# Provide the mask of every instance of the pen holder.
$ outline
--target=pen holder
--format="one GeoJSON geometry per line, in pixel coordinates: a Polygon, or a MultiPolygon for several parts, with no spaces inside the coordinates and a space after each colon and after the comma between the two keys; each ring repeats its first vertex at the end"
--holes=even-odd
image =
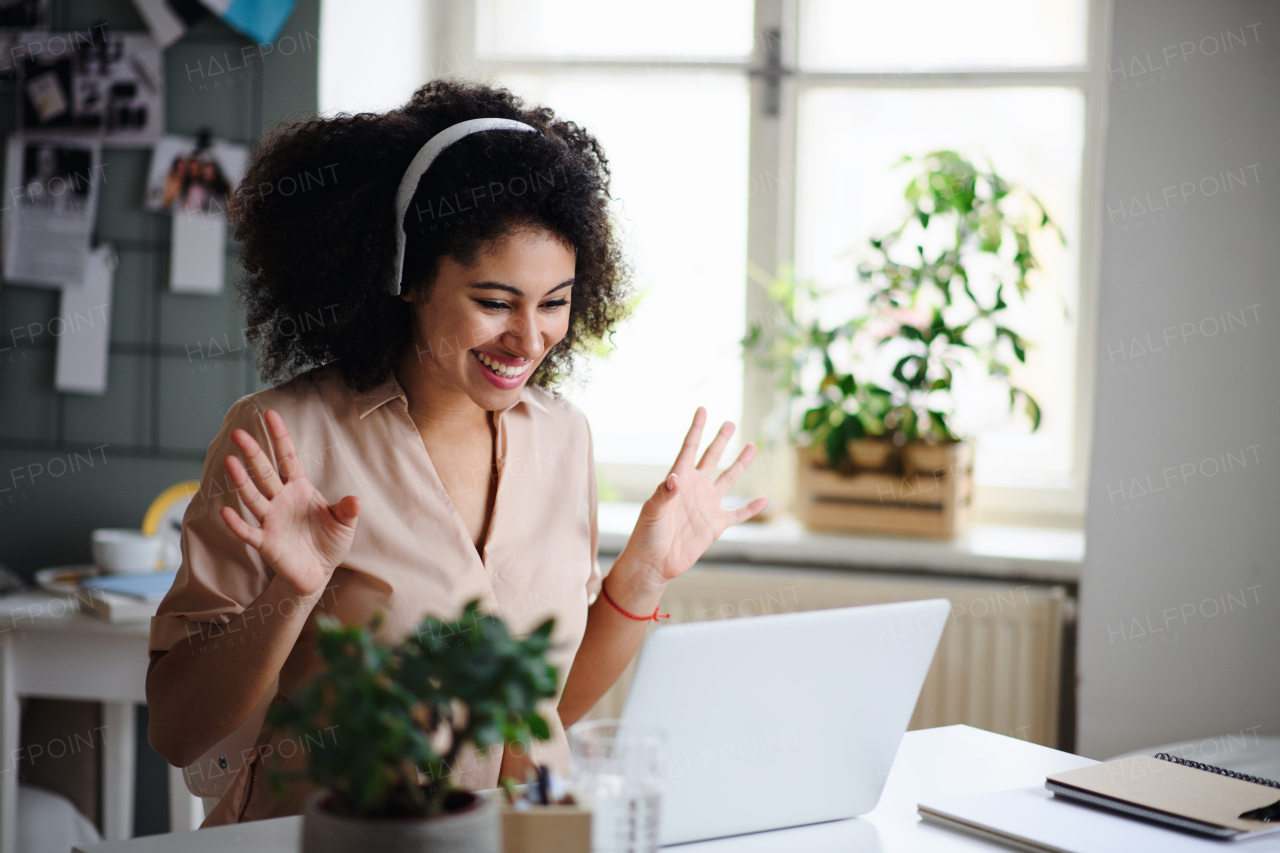
{"type": "Polygon", "coordinates": [[[502,812],[504,853],[591,853],[591,810],[578,806],[553,805],[545,806],[535,806],[521,812],[504,803],[502,812]]]}

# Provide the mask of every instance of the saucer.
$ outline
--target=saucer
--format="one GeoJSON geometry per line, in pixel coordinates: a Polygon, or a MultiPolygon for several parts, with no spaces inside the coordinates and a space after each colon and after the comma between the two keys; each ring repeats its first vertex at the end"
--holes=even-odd
{"type": "Polygon", "coordinates": [[[69,565],[46,568],[39,570],[35,573],[35,582],[39,587],[48,591],[63,594],[76,594],[79,589],[79,584],[83,579],[101,574],[100,570],[95,565],[69,565]]]}

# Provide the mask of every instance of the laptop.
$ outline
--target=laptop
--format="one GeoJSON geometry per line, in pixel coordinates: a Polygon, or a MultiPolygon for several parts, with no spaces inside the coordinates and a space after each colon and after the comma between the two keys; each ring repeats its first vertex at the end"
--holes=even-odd
{"type": "Polygon", "coordinates": [[[657,726],[666,733],[660,837],[663,844],[681,843],[854,817],[874,809],[914,708],[951,608],[947,599],[930,600],[661,626],[645,640],[622,715],[622,725],[657,726]]]}

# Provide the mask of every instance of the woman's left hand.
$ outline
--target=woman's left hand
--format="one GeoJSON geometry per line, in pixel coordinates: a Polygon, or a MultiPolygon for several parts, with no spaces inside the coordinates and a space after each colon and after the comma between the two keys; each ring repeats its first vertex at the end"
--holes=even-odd
{"type": "Polygon", "coordinates": [[[706,410],[699,407],[672,469],[645,504],[625,550],[631,559],[651,570],[650,580],[662,584],[684,573],[728,527],[751,518],[767,507],[769,499],[760,497],[737,509],[724,510],[720,501],[751,462],[757,452],[754,444],[748,443],[731,466],[713,480],[717,466],[734,429],[732,422],[725,422],[699,461],[694,462],[706,419],[706,410]]]}

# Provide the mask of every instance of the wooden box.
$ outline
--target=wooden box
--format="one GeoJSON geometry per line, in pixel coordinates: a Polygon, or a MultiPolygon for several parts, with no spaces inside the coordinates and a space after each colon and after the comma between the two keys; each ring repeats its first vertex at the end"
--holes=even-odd
{"type": "Polygon", "coordinates": [[[866,471],[847,476],[820,464],[802,447],[797,458],[798,478],[795,513],[805,526],[813,530],[888,534],[940,538],[952,538],[962,530],[967,520],[973,496],[973,447],[969,442],[946,445],[909,445],[901,449],[901,473],[866,471]]]}
{"type": "Polygon", "coordinates": [[[524,811],[517,810],[504,803],[502,812],[504,853],[591,853],[591,811],[578,806],[551,805],[534,807],[524,811]]]}

